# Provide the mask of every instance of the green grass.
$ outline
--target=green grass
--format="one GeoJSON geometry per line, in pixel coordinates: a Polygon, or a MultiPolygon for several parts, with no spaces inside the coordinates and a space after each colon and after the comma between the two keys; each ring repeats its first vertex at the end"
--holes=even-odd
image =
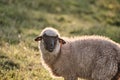
{"type": "MultiPolygon", "coordinates": [[[[59,30],[62,36],[71,36],[92,35],[101,35],[106,36],[119,43],[120,43],[120,0],[68,0],[46,0],[48,1],[42,0],[0,0],[0,80],[53,80],[48,72],[41,64],[39,51],[37,47],[37,43],[35,41],[34,43],[34,38],[39,35],[40,31],[44,28],[48,26],[51,26],[59,30]]],[[[64,79],[59,79],[62,80],[64,79]]]]}

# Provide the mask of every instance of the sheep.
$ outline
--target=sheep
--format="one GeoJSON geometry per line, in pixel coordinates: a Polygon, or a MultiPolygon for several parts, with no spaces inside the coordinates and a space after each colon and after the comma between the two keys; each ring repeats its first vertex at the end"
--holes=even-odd
{"type": "Polygon", "coordinates": [[[116,78],[120,72],[119,69],[120,71],[119,65],[120,67],[120,45],[117,43],[108,38],[101,36],[95,36],[97,35],[89,36],[84,36],[72,38],[65,38],[67,37],[62,38],[57,30],[53,28],[46,28],[41,32],[40,36],[39,36],[34,39],[39,42],[38,46],[41,52],[41,57],[46,65],[49,67],[53,75],[57,76],[58,77],[63,77],[64,79],[65,80],[78,80],[78,78],[80,78],[88,80],[117,80],[116,78]]]}

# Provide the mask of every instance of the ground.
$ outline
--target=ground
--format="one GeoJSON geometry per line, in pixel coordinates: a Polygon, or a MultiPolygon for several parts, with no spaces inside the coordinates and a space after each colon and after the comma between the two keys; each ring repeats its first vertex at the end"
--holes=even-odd
{"type": "MultiPolygon", "coordinates": [[[[106,36],[119,43],[120,43],[120,0],[28,0],[0,0],[0,80],[55,80],[57,79],[52,79],[49,73],[48,72],[41,64],[40,56],[41,56],[37,47],[37,43],[33,39],[40,34],[41,30],[48,26],[58,29],[61,34],[61,36],[65,36],[69,37],[73,36],[90,35],[101,35],[106,36]]],[[[62,78],[58,80],[63,80],[62,78]]]]}

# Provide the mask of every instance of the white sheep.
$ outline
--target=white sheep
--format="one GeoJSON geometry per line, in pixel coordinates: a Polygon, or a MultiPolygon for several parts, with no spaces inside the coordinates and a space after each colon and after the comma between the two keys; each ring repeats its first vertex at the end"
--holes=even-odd
{"type": "Polygon", "coordinates": [[[53,75],[57,76],[62,77],[66,80],[77,80],[78,78],[82,78],[88,80],[117,80],[116,78],[120,72],[118,69],[118,68],[120,65],[120,45],[117,43],[105,37],[97,36],[87,36],[72,38],[66,38],[62,39],[60,36],[60,35],[56,29],[50,28],[46,28],[41,32],[40,36],[35,39],[35,41],[39,41],[39,47],[42,54],[42,56],[41,56],[45,64],[50,68],[53,75]]]}

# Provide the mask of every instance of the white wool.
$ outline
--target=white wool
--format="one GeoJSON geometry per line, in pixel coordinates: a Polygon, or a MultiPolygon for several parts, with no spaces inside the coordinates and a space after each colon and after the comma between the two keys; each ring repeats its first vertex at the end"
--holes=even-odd
{"type": "Polygon", "coordinates": [[[49,36],[58,36],[56,35],[60,36],[57,30],[50,27],[49,27],[47,28],[46,28],[42,31],[40,35],[43,36],[41,35],[45,34],[49,36]]]}

